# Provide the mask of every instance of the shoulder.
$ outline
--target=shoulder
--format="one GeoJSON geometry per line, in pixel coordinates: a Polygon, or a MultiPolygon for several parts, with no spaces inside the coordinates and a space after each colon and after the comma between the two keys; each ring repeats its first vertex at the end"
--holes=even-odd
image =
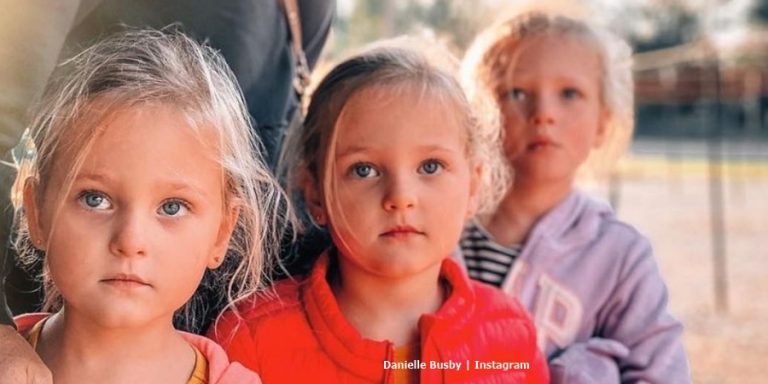
{"type": "Polygon", "coordinates": [[[179,332],[186,341],[200,351],[205,358],[208,370],[208,382],[221,384],[232,383],[239,383],[256,384],[261,383],[259,376],[254,372],[245,368],[242,364],[230,361],[224,349],[213,341],[205,337],[180,331],[179,332]]]}
{"type": "Polygon", "coordinates": [[[580,192],[579,199],[583,208],[579,210],[578,219],[573,227],[575,232],[592,241],[596,246],[635,251],[639,249],[645,251],[650,251],[650,240],[635,227],[619,219],[615,214],[612,208],[606,202],[596,199],[580,192]]]}
{"type": "Polygon", "coordinates": [[[263,373],[265,361],[271,361],[281,356],[288,356],[291,349],[311,340],[311,332],[300,297],[300,290],[303,280],[285,280],[277,283],[264,293],[254,295],[238,304],[235,311],[230,309],[223,313],[207,335],[221,345],[232,360],[242,363],[245,367],[263,373]],[[293,337],[292,342],[285,342],[289,337],[293,337]]]}
{"type": "Polygon", "coordinates": [[[528,320],[527,313],[518,300],[495,287],[469,278],[465,270],[459,265],[457,261],[447,257],[442,263],[441,275],[453,288],[452,296],[458,299],[449,301],[455,303],[448,305],[449,310],[454,311],[459,307],[463,311],[468,310],[472,313],[470,317],[474,323],[486,318],[501,319],[517,319],[528,320]]]}
{"type": "MultiPolygon", "coordinates": [[[[604,208],[593,208],[585,211],[585,215],[591,215],[581,224],[585,227],[585,232],[581,234],[585,240],[585,247],[581,247],[574,254],[578,255],[583,262],[590,264],[597,270],[610,271],[608,274],[617,278],[616,284],[629,284],[635,279],[629,279],[630,276],[644,276],[657,270],[656,261],[650,240],[636,227],[617,218],[613,212],[604,208]]],[[[589,204],[599,205],[601,202],[593,202],[589,204]]]]}
{"type": "Polygon", "coordinates": [[[483,346],[475,352],[480,354],[476,356],[493,360],[502,358],[507,360],[522,359],[516,361],[527,361],[537,354],[537,339],[535,325],[529,314],[518,300],[491,286],[477,282],[472,283],[476,299],[474,314],[467,329],[472,329],[471,334],[464,334],[476,345],[483,346]]]}
{"type": "Polygon", "coordinates": [[[300,289],[305,281],[305,277],[295,279],[289,278],[277,282],[269,288],[253,296],[249,299],[242,302],[237,307],[242,314],[244,318],[251,320],[270,317],[297,310],[301,307],[300,298],[300,289]]]}
{"type": "Polygon", "coordinates": [[[475,294],[475,312],[472,318],[473,326],[477,328],[489,339],[500,338],[508,341],[513,340],[517,343],[528,344],[535,343],[535,329],[534,324],[528,312],[517,299],[492,286],[483,283],[472,281],[472,288],[475,294]]]}
{"type": "Polygon", "coordinates": [[[478,318],[482,319],[485,318],[501,317],[528,322],[529,318],[527,312],[517,299],[492,286],[476,281],[471,281],[470,285],[475,297],[475,310],[478,318]]]}
{"type": "Polygon", "coordinates": [[[271,287],[243,300],[236,305],[236,309],[227,309],[216,321],[213,328],[208,332],[208,336],[225,346],[234,338],[241,338],[248,336],[255,338],[260,329],[290,318],[303,317],[300,296],[300,288],[304,280],[285,279],[276,283],[271,287]]]}

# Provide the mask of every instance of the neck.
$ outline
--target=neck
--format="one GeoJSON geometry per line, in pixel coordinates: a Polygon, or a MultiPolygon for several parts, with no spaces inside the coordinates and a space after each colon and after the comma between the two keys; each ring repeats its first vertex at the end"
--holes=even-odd
{"type": "Polygon", "coordinates": [[[486,223],[486,229],[493,235],[495,240],[504,245],[520,244],[525,241],[531,230],[538,220],[569,195],[573,188],[571,179],[560,182],[543,182],[529,181],[521,177],[516,179],[509,191],[502,200],[497,210],[488,219],[486,223]]]}
{"type": "Polygon", "coordinates": [[[359,331],[364,338],[375,340],[389,340],[399,346],[418,340],[418,321],[423,314],[436,312],[444,302],[446,294],[439,277],[441,264],[439,263],[418,274],[406,277],[384,277],[371,274],[344,260],[344,256],[339,256],[340,276],[331,284],[339,306],[346,319],[359,331]]]}
{"type": "Polygon", "coordinates": [[[46,365],[50,368],[57,383],[78,382],[159,382],[170,379],[187,380],[194,364],[194,353],[190,346],[173,328],[170,316],[142,327],[124,328],[105,327],[73,311],[63,310],[48,319],[39,340],[37,349],[46,365]]]}

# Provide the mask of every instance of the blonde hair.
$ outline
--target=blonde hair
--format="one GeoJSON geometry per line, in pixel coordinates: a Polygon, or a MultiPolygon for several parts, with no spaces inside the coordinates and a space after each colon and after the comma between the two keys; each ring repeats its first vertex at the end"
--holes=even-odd
{"type": "Polygon", "coordinates": [[[514,52],[524,39],[544,35],[550,35],[579,38],[593,46],[602,60],[601,93],[601,102],[608,112],[608,118],[605,122],[605,140],[600,148],[592,151],[586,163],[587,167],[598,173],[608,171],[624,152],[631,138],[634,127],[634,87],[632,75],[632,50],[625,41],[606,30],[589,24],[585,21],[560,15],[549,10],[545,12],[539,11],[528,11],[495,24],[479,34],[467,53],[462,64],[462,82],[471,99],[492,99],[498,104],[502,85],[500,81],[513,63],[514,52]]]}
{"type": "MultiPolygon", "coordinates": [[[[215,270],[207,270],[195,295],[176,313],[175,324],[182,329],[200,332],[225,305],[234,309],[234,304],[263,286],[275,261],[284,226],[292,215],[284,193],[263,163],[241,92],[231,71],[218,53],[208,46],[202,46],[178,31],[166,30],[137,30],[120,33],[95,44],[58,67],[33,113],[31,125],[25,135],[29,139],[19,144],[28,151],[21,163],[16,188],[23,187],[25,175],[36,178],[39,186],[36,198],[40,199],[48,185],[53,165],[64,151],[75,155],[62,187],[68,190],[95,140],[97,128],[103,120],[119,109],[148,103],[172,106],[182,111],[196,134],[204,126],[215,129],[219,140],[220,162],[225,175],[225,204],[237,204],[240,210],[223,264],[215,270]]],[[[29,266],[44,258],[44,254],[32,245],[24,212],[17,203],[15,246],[23,263],[29,266]]],[[[45,293],[44,311],[58,310],[63,303],[60,294],[51,280],[45,262],[43,277],[45,293]]],[[[62,202],[57,202],[55,216],[62,202]]]]}
{"type": "MultiPolygon", "coordinates": [[[[452,103],[466,132],[468,157],[475,163],[484,165],[479,188],[480,194],[479,210],[490,211],[501,198],[503,191],[495,186],[504,185],[506,173],[501,154],[500,131],[497,125],[482,124],[455,76],[459,63],[436,43],[410,38],[401,37],[372,44],[334,67],[322,80],[313,93],[302,129],[289,134],[285,150],[291,157],[283,157],[289,187],[294,191],[306,177],[325,191],[332,190],[329,171],[334,166],[332,158],[335,146],[337,126],[346,104],[355,96],[366,90],[377,88],[385,89],[388,95],[395,97],[406,91],[415,89],[419,94],[437,98],[442,102],[452,103]]],[[[332,197],[325,193],[327,204],[332,197]]]]}

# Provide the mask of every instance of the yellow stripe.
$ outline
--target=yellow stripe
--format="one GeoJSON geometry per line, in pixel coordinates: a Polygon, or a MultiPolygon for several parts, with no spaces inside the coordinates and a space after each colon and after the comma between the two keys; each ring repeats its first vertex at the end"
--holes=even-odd
{"type": "Polygon", "coordinates": [[[208,384],[208,365],[207,360],[200,350],[197,347],[193,346],[192,347],[196,354],[195,365],[191,376],[187,383],[188,384],[208,384]]]}

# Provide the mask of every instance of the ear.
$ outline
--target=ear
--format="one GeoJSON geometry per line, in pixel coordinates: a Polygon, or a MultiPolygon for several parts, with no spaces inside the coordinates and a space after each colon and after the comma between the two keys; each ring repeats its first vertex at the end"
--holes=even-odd
{"type": "Polygon", "coordinates": [[[324,201],[319,184],[314,177],[305,172],[301,178],[300,187],[303,193],[304,199],[310,214],[315,223],[322,226],[327,224],[327,216],[324,204],[324,201]]]}
{"type": "Polygon", "coordinates": [[[36,248],[44,251],[45,246],[47,243],[47,234],[41,224],[37,195],[39,187],[37,180],[33,177],[29,177],[24,181],[23,198],[23,204],[28,225],[29,232],[32,243],[36,248]]]}
{"type": "Polygon", "coordinates": [[[229,207],[224,213],[219,229],[214,247],[209,258],[207,267],[210,269],[217,269],[223,262],[227,252],[230,240],[239,217],[240,209],[240,204],[237,202],[230,202],[229,207]]]}
{"type": "Polygon", "coordinates": [[[601,147],[604,143],[606,139],[608,129],[607,124],[611,121],[612,113],[605,108],[601,108],[600,114],[600,118],[598,123],[598,127],[593,145],[593,148],[597,148],[601,147]]]}
{"type": "Polygon", "coordinates": [[[478,209],[480,203],[479,198],[480,185],[481,183],[484,170],[482,163],[478,162],[472,165],[470,169],[470,178],[469,201],[465,219],[469,219],[475,215],[478,209]]]}

